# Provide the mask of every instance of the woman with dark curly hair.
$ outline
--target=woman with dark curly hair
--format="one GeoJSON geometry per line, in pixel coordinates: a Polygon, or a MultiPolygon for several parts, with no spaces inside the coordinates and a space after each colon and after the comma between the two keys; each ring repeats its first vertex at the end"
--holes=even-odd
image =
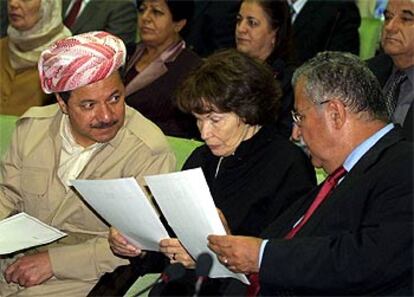
{"type": "Polygon", "coordinates": [[[128,59],[124,79],[126,90],[126,103],[140,112],[160,127],[164,134],[187,138],[198,138],[198,132],[193,118],[183,113],[177,108],[174,95],[176,88],[189,72],[201,63],[201,58],[187,47],[180,34],[184,30],[188,20],[192,17],[194,5],[193,0],[144,0],[137,1],[138,13],[138,27],[141,40],[137,45],[134,54],[128,59]]]}
{"type": "Polygon", "coordinates": [[[238,50],[271,66],[275,79],[279,80],[282,85],[283,95],[281,99],[281,109],[278,121],[278,126],[281,133],[289,138],[292,128],[292,120],[290,115],[290,111],[293,107],[293,92],[290,81],[296,65],[295,60],[295,55],[291,33],[291,20],[289,12],[289,7],[286,0],[243,0],[240,5],[235,32],[236,46],[238,50]]]}

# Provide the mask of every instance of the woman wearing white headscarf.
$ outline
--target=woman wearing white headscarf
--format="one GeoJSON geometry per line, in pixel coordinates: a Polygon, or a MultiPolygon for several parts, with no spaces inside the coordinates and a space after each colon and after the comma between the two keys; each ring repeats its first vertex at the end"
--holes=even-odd
{"type": "Polygon", "coordinates": [[[70,31],[63,25],[61,14],[61,0],[8,0],[8,10],[9,26],[7,31],[8,35],[0,40],[0,114],[21,115],[31,106],[44,105],[48,99],[47,95],[43,92],[40,86],[39,77],[37,69],[37,63],[41,52],[51,44],[57,40],[67,37],[71,35],[70,31]]]}

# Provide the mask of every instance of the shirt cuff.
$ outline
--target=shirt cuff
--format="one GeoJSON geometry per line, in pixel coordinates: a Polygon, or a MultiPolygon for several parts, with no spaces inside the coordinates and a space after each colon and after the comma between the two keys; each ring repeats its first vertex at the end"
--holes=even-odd
{"type": "Polygon", "coordinates": [[[264,239],[266,240],[263,240],[260,247],[259,256],[259,269],[261,266],[262,261],[265,248],[265,247],[269,240],[268,239],[264,239]]]}

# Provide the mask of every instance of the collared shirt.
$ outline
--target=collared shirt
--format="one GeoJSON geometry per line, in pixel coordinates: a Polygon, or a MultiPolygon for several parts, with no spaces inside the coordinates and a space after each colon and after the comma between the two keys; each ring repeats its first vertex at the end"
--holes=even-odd
{"type": "MultiPolygon", "coordinates": [[[[368,151],[370,149],[385,135],[394,128],[394,124],[390,123],[375,133],[365,140],[352,151],[347,157],[343,165],[347,172],[350,172],[356,164],[368,151]]],[[[270,240],[266,239],[262,241],[259,253],[259,268],[261,265],[265,248],[266,244],[270,240]]],[[[295,223],[295,225],[300,222],[300,218],[299,221],[295,223]]],[[[338,182],[340,183],[344,178],[343,178],[338,182]]]]}
{"type": "MultiPolygon", "coordinates": [[[[78,18],[81,14],[84,9],[91,0],[82,0],[82,3],[79,11],[77,17],[78,18]]],[[[71,0],[70,4],[68,6],[67,10],[66,10],[64,18],[66,18],[70,11],[76,1],[77,0],[71,0]]]]}
{"type": "MultiPolygon", "coordinates": [[[[408,79],[405,80],[401,85],[397,103],[392,119],[393,122],[401,125],[402,126],[408,111],[414,100],[414,65],[402,71],[404,71],[407,75],[408,79]]],[[[391,81],[393,81],[395,73],[398,70],[394,67],[393,71],[389,78],[384,86],[383,90],[387,90],[391,81]]]]}
{"type": "Polygon", "coordinates": [[[294,0],[288,0],[290,8],[291,8],[291,20],[292,24],[293,24],[297,16],[306,4],[307,0],[298,0],[292,1],[294,0]]]}
{"type": "Polygon", "coordinates": [[[90,160],[94,153],[104,145],[103,143],[95,143],[90,146],[85,148],[78,144],[73,137],[70,127],[68,116],[64,115],[62,118],[60,125],[60,135],[62,139],[62,148],[57,175],[68,190],[71,185],[70,181],[77,178],[80,173],[85,167],[90,160]]]}

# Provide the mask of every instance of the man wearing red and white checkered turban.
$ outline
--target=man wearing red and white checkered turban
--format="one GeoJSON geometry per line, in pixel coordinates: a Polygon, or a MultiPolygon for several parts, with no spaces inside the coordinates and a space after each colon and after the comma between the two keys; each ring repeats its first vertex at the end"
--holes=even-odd
{"type": "MultiPolygon", "coordinates": [[[[43,296],[47,297],[86,296],[103,274],[130,262],[115,255],[111,250],[107,241],[108,225],[82,198],[72,185],[73,179],[109,179],[133,176],[141,187],[145,187],[144,176],[170,172],[175,169],[175,158],[169,147],[166,139],[159,128],[136,111],[125,104],[125,89],[118,70],[124,63],[126,54],[125,46],[120,39],[105,32],[91,32],[58,41],[42,53],[38,64],[43,91],[56,94],[57,104],[29,109],[17,122],[14,135],[8,151],[0,165],[0,220],[23,210],[30,215],[65,232],[67,236],[58,241],[0,257],[0,296],[43,296]]],[[[12,240],[6,236],[5,241],[12,240]]]]}
{"type": "Polygon", "coordinates": [[[109,33],[101,31],[97,31],[71,37],[58,41],[49,48],[42,52],[38,65],[42,88],[46,94],[70,91],[85,86],[103,79],[107,77],[117,70],[125,63],[126,53],[125,46],[121,39],[109,33]]]}
{"type": "Polygon", "coordinates": [[[114,137],[122,125],[124,120],[125,107],[124,98],[124,88],[118,70],[125,62],[126,54],[126,48],[121,39],[109,33],[101,31],[96,31],[66,38],[55,43],[41,54],[38,65],[41,85],[45,93],[55,93],[59,105],[63,113],[67,115],[71,126],[71,131],[76,141],[81,145],[86,147],[96,142],[100,143],[109,141],[114,137]]]}

